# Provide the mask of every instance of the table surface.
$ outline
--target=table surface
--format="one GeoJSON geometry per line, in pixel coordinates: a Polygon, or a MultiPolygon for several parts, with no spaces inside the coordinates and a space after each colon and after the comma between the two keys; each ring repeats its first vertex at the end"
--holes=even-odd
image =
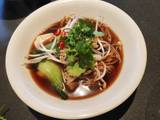
{"type": "MultiPolygon", "coordinates": [[[[93,120],[150,120],[160,120],[160,70],[158,70],[160,67],[160,22],[160,0],[105,0],[119,7],[123,10],[127,12],[135,21],[138,25],[142,31],[146,41],[148,58],[147,59],[147,65],[145,73],[141,83],[135,92],[131,96],[131,97],[118,107],[110,112],[97,117],[90,119],[93,120]]],[[[7,76],[5,70],[5,59],[6,49],[11,36],[18,25],[23,19],[25,17],[16,19],[16,17],[13,19],[5,19],[0,16],[0,105],[5,104],[9,107],[9,111],[4,116],[10,120],[55,120],[57,119],[47,117],[35,111],[28,107],[16,96],[11,87],[8,81],[7,76]]],[[[0,2],[0,13],[2,13],[2,7],[0,2]]],[[[8,11],[3,11],[4,13],[8,11]]]]}

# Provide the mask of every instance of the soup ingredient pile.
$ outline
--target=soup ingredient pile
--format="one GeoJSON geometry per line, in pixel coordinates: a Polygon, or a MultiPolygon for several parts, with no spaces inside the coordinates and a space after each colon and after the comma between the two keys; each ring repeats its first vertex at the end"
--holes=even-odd
{"type": "Polygon", "coordinates": [[[58,94],[59,94],[62,99],[66,99],[82,84],[88,87],[90,90],[97,91],[105,89],[107,86],[107,81],[104,80],[104,77],[109,75],[121,61],[121,57],[120,53],[121,49],[121,45],[120,41],[113,41],[112,36],[107,28],[105,28],[103,24],[99,22],[97,17],[96,23],[94,20],[85,18],[79,18],[75,16],[65,17],[59,21],[57,25],[53,25],[52,29],[37,36],[34,42],[30,52],[27,58],[28,58],[26,63],[31,66],[30,68],[34,68],[37,73],[42,77],[47,78],[50,83],[58,94]]]}

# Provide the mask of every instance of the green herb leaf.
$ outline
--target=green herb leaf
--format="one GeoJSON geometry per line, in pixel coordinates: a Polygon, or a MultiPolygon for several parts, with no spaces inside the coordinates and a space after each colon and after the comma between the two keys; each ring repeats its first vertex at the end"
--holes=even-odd
{"type": "Polygon", "coordinates": [[[81,68],[78,63],[75,63],[74,66],[68,66],[67,69],[68,74],[75,77],[79,77],[80,75],[86,71],[86,69],[81,68]]]}
{"type": "Polygon", "coordinates": [[[104,36],[104,33],[103,32],[95,31],[93,33],[95,36],[100,37],[104,36]]]}
{"type": "Polygon", "coordinates": [[[81,68],[86,68],[84,69],[92,68],[92,67],[94,63],[93,55],[92,50],[92,40],[94,36],[93,31],[94,33],[94,28],[92,24],[88,21],[87,21],[80,19],[73,27],[70,32],[69,35],[66,40],[66,44],[68,47],[69,48],[67,54],[67,58],[68,63],[73,63],[78,62],[81,68]],[[73,51],[74,49],[74,53],[73,51]]]}
{"type": "Polygon", "coordinates": [[[70,63],[74,63],[76,61],[76,57],[74,55],[70,55],[67,57],[67,61],[70,63]]]}

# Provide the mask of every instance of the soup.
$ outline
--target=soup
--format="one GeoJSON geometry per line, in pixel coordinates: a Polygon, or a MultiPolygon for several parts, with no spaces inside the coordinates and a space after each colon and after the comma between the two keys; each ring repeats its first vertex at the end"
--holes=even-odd
{"type": "Polygon", "coordinates": [[[91,97],[99,94],[108,88],[115,80],[120,72],[122,66],[123,60],[123,50],[121,42],[117,36],[107,25],[102,22],[98,16],[97,19],[81,18],[74,16],[68,16],[63,18],[57,22],[53,24],[44,31],[37,36],[34,40],[28,55],[26,64],[28,69],[29,69],[33,79],[38,86],[45,91],[51,95],[64,99],[82,99],[91,97]]]}

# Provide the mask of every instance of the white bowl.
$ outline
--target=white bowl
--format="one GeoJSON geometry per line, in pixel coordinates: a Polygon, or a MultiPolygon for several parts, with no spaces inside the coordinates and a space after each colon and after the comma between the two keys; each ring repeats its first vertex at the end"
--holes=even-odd
{"type": "Polygon", "coordinates": [[[113,109],[119,105],[123,102],[132,94],[139,84],[141,80],[145,70],[147,54],[146,53],[146,47],[144,39],[142,34],[140,30],[136,24],[125,12],[113,5],[109,3],[98,0],[63,0],[50,3],[40,8],[25,18],[23,22],[18,26],[10,40],[7,51],[6,58],[6,68],[9,81],[13,89],[20,99],[30,107],[35,110],[45,115],[57,118],[72,119],[76,119],[93,117],[109,111],[113,109]],[[114,32],[118,35],[123,45],[124,51],[124,61],[121,72],[117,79],[111,87],[97,96],[86,99],[80,100],[70,100],[64,101],[49,95],[44,91],[39,88],[32,79],[27,69],[22,65],[24,62],[24,58],[28,53],[34,37],[41,31],[45,29],[46,27],[60,19],[66,15],[74,14],[73,13],[79,16],[94,18],[98,16],[104,16],[104,22],[109,25],[114,32]]]}

